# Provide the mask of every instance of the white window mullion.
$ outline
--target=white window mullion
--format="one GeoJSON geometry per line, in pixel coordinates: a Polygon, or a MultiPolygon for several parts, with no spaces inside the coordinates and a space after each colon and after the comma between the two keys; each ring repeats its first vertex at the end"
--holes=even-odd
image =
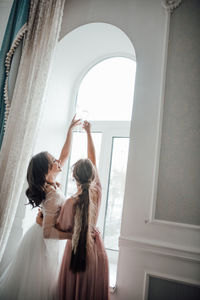
{"type": "Polygon", "coordinates": [[[99,174],[102,186],[102,199],[100,211],[98,221],[98,226],[102,233],[103,233],[104,228],[104,224],[106,208],[106,201],[107,197],[108,183],[110,167],[110,162],[112,146],[112,135],[108,132],[103,132],[102,136],[102,140],[100,157],[99,170],[99,174]]]}

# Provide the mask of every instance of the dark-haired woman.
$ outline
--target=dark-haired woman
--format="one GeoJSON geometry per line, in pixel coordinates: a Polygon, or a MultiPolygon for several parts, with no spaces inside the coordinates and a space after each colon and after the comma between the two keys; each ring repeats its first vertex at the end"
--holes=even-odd
{"type": "Polygon", "coordinates": [[[108,267],[108,261],[105,249],[102,240],[97,233],[95,240],[92,236],[93,229],[96,225],[101,199],[101,186],[97,172],[96,165],[95,150],[90,131],[90,124],[86,120],[83,127],[87,133],[88,147],[88,159],[82,159],[76,162],[73,167],[73,176],[76,181],[77,187],[77,193],[67,200],[62,207],[58,220],[58,228],[66,232],[73,233],[72,240],[68,240],[63,257],[59,278],[59,300],[109,300],[109,294],[108,267]]]}
{"type": "Polygon", "coordinates": [[[72,238],[70,233],[62,232],[55,228],[55,224],[60,211],[61,206],[65,199],[64,195],[61,190],[56,180],[57,175],[61,172],[61,169],[68,157],[70,149],[72,136],[72,129],[80,122],[74,118],[71,123],[68,131],[66,140],[62,149],[59,160],[55,159],[49,152],[42,152],[32,157],[28,167],[27,175],[28,187],[26,194],[32,207],[41,207],[43,216],[43,228],[35,223],[26,233],[22,239],[15,255],[7,270],[0,276],[0,299],[5,300],[47,300],[56,298],[56,287],[58,271],[58,240],[63,239],[72,238]]]}

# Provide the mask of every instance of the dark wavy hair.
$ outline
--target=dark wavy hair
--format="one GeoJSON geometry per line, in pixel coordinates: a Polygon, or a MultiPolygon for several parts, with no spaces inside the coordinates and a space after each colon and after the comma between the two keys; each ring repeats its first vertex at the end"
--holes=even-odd
{"type": "MultiPolygon", "coordinates": [[[[88,231],[89,223],[88,225],[89,207],[89,188],[90,184],[94,179],[95,175],[95,171],[91,161],[88,159],[81,159],[75,163],[73,167],[73,176],[77,182],[81,187],[82,193],[78,195],[78,198],[74,206],[75,212],[77,208],[81,212],[80,216],[81,220],[79,220],[81,227],[78,242],[76,249],[72,249],[72,252],[70,266],[70,270],[75,273],[81,271],[85,271],[86,267],[87,247],[87,239],[88,231]]],[[[74,224],[75,229],[76,224],[74,224]]],[[[73,236],[72,239],[73,241],[73,236]]]]}
{"type": "Polygon", "coordinates": [[[33,208],[35,207],[39,207],[42,201],[45,199],[46,195],[44,188],[44,185],[46,181],[46,176],[48,172],[51,167],[51,163],[48,157],[48,152],[41,152],[32,157],[32,158],[29,163],[27,174],[28,187],[26,191],[26,196],[27,196],[29,200],[29,204],[31,204],[33,208]]]}

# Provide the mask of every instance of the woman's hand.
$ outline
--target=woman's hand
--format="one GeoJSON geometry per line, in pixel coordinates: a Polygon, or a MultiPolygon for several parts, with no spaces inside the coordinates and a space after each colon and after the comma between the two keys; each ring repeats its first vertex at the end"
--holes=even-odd
{"type": "Polygon", "coordinates": [[[101,233],[99,229],[97,227],[93,227],[92,232],[92,236],[95,241],[97,237],[100,237],[101,233]]]}
{"type": "Polygon", "coordinates": [[[90,133],[91,128],[91,124],[87,121],[85,120],[83,124],[83,129],[87,132],[85,133],[90,133]]]}
{"type": "Polygon", "coordinates": [[[41,226],[42,226],[43,222],[43,214],[41,210],[38,210],[38,213],[36,219],[36,223],[41,226]]]}
{"type": "Polygon", "coordinates": [[[76,121],[76,113],[73,118],[69,127],[69,130],[71,130],[75,127],[81,124],[81,119],[77,119],[76,121]]]}

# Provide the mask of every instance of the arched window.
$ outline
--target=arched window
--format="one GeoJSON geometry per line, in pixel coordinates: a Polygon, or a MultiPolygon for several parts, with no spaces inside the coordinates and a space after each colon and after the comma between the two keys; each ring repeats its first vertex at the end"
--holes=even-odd
{"type": "MultiPolygon", "coordinates": [[[[118,240],[120,232],[121,221],[127,164],[129,144],[129,134],[132,110],[135,78],[136,64],[132,59],[124,57],[112,57],[104,60],[93,66],[85,75],[81,80],[77,94],[76,110],[77,116],[90,121],[92,126],[92,133],[95,145],[97,161],[97,165],[103,189],[102,194],[102,202],[98,225],[101,230],[109,259],[111,279],[111,286],[115,281],[116,272],[118,257],[118,240]]],[[[70,158],[67,179],[67,195],[71,195],[76,189],[71,177],[71,167],[79,158],[86,157],[86,141],[85,134],[79,127],[73,135],[72,153],[70,158]]]]}

